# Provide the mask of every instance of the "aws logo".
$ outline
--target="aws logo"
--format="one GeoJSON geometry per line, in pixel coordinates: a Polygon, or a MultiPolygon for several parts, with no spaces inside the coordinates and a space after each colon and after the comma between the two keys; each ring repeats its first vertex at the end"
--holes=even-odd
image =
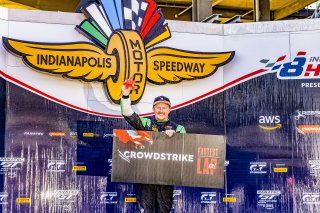
{"type": "Polygon", "coordinates": [[[259,116],[259,125],[258,125],[261,129],[268,130],[274,130],[282,127],[281,123],[280,116],[259,116]]]}
{"type": "Polygon", "coordinates": [[[170,31],[162,14],[153,0],[100,0],[99,4],[93,3],[83,8],[83,12],[88,18],[77,26],[76,30],[91,40],[92,43],[85,42],[65,43],[42,43],[18,40],[3,37],[3,43],[6,49],[13,54],[20,56],[27,65],[39,71],[54,74],[73,79],[78,79],[88,82],[97,81],[102,83],[107,95],[113,103],[120,104],[122,83],[127,79],[134,78],[136,88],[132,91],[131,98],[133,104],[137,104],[142,97],[147,82],[159,85],[179,83],[184,80],[194,80],[208,77],[215,73],[219,67],[224,65],[232,60],[235,52],[209,53],[202,53],[186,51],[165,47],[151,48],[155,45],[171,37],[170,31]]]}

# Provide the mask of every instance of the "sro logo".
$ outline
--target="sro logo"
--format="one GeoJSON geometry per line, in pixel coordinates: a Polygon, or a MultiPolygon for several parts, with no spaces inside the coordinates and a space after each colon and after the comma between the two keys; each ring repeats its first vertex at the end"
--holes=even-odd
{"type": "Polygon", "coordinates": [[[101,204],[113,204],[117,203],[117,192],[102,192],[100,196],[100,200],[101,204]]]}
{"type": "Polygon", "coordinates": [[[217,194],[215,193],[217,192],[201,192],[201,203],[216,203],[216,200],[215,199],[217,194]]]}
{"type": "Polygon", "coordinates": [[[264,200],[270,200],[275,199],[273,198],[279,195],[271,195],[261,194],[257,197],[259,197],[259,199],[264,200]]]}
{"type": "Polygon", "coordinates": [[[75,196],[78,195],[79,191],[77,190],[55,190],[54,193],[54,197],[56,201],[61,202],[71,202],[75,201],[75,196]]]}
{"type": "Polygon", "coordinates": [[[310,167],[312,170],[320,170],[320,164],[311,164],[310,167]]]}
{"type": "Polygon", "coordinates": [[[5,192],[0,192],[0,205],[5,204],[7,204],[7,200],[8,194],[5,192]]]}
{"type": "Polygon", "coordinates": [[[64,160],[49,160],[47,166],[48,171],[57,172],[61,172],[66,170],[64,170],[65,162],[64,160]]]}
{"type": "Polygon", "coordinates": [[[0,163],[1,161],[0,166],[2,171],[3,170],[7,171],[9,169],[16,169],[17,165],[22,164],[24,162],[24,158],[12,158],[2,157],[4,158],[0,158],[0,163]]]}
{"type": "Polygon", "coordinates": [[[17,165],[23,163],[21,162],[1,162],[1,164],[0,164],[2,167],[3,168],[15,168],[17,165]]]}
{"type": "Polygon", "coordinates": [[[320,203],[320,193],[304,193],[302,197],[302,200],[304,204],[311,204],[320,203]]]}
{"type": "Polygon", "coordinates": [[[180,197],[182,193],[182,191],[180,190],[174,190],[173,193],[173,201],[175,201],[175,202],[179,200],[181,197],[180,197]]]}
{"type": "Polygon", "coordinates": [[[251,171],[257,172],[262,171],[265,166],[266,165],[251,165],[250,168],[251,171]]]}
{"type": "Polygon", "coordinates": [[[173,193],[173,197],[180,196],[182,192],[181,190],[174,190],[173,193]]]}
{"type": "Polygon", "coordinates": [[[0,194],[0,202],[2,202],[8,197],[7,193],[6,195],[4,194],[0,194]]]}
{"type": "Polygon", "coordinates": [[[61,195],[57,194],[59,195],[55,195],[55,199],[60,200],[70,200],[74,195],[73,194],[67,195],[61,195]]]}
{"type": "Polygon", "coordinates": [[[281,191],[279,190],[257,190],[258,200],[257,204],[259,205],[257,206],[263,207],[267,209],[274,209],[274,205],[277,201],[277,198],[281,195],[281,191]]]}
{"type": "Polygon", "coordinates": [[[265,174],[268,172],[265,169],[267,165],[267,163],[265,162],[250,162],[251,166],[250,164],[250,174],[265,174]]]}
{"type": "Polygon", "coordinates": [[[316,170],[320,170],[320,160],[309,160],[309,164],[311,169],[316,170]]]}

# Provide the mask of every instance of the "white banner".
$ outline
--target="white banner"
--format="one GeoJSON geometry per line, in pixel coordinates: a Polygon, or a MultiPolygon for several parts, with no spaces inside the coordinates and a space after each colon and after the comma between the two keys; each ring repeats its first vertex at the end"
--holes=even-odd
{"type": "MultiPolygon", "coordinates": [[[[282,21],[266,23],[251,23],[232,25],[221,25],[168,21],[171,32],[171,38],[158,44],[152,48],[159,47],[173,48],[182,51],[188,51],[206,53],[235,52],[234,56],[228,64],[219,67],[215,73],[208,77],[195,80],[184,80],[179,83],[159,85],[147,82],[142,97],[134,107],[135,111],[143,115],[152,115],[152,102],[155,97],[161,95],[169,96],[174,110],[180,108],[221,92],[243,82],[269,73],[285,80],[292,79],[320,79],[320,45],[318,41],[320,34],[320,20],[300,20],[298,21],[282,21]]],[[[16,56],[6,50],[3,45],[0,45],[0,75],[7,80],[17,85],[58,103],[77,110],[101,116],[120,117],[120,106],[111,102],[104,87],[104,83],[99,81],[91,82],[65,78],[60,75],[54,75],[36,70],[25,64],[20,56],[16,56]]],[[[1,10],[7,10],[8,17],[0,17],[0,37],[38,43],[53,43],[90,42],[87,38],[77,32],[74,27],[80,23],[79,14],[65,13],[58,13],[38,11],[42,19],[35,20],[34,16],[30,17],[31,21],[27,20],[10,20],[10,13],[14,17],[28,17],[29,12],[36,15],[37,11],[10,10],[1,8],[1,10]],[[57,17],[52,17],[52,14],[57,14],[57,17]]],[[[163,69],[174,69],[173,64],[165,63],[163,69]]],[[[153,49],[149,48],[147,52],[153,49]]]]}

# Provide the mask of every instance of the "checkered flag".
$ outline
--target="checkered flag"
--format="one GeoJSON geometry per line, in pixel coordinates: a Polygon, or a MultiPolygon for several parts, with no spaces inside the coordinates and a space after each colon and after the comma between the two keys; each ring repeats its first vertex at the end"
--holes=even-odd
{"type": "Polygon", "coordinates": [[[134,30],[139,31],[148,5],[149,4],[144,1],[130,0],[123,0],[124,23],[125,29],[130,29],[134,30]]]}

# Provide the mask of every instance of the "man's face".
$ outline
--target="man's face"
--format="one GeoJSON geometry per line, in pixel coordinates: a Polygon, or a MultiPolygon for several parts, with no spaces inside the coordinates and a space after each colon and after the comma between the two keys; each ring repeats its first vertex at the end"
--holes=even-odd
{"type": "Polygon", "coordinates": [[[169,119],[170,108],[169,105],[168,105],[164,103],[160,103],[156,104],[153,108],[154,114],[155,112],[155,117],[157,120],[164,121],[169,119]]]}

